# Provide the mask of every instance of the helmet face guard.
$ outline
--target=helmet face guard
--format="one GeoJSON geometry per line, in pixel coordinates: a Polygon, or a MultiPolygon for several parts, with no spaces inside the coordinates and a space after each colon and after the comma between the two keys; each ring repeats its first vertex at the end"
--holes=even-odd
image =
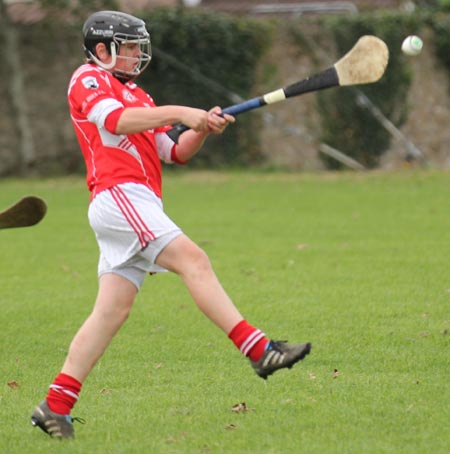
{"type": "Polygon", "coordinates": [[[130,15],[124,13],[109,11],[103,11],[94,14],[88,18],[83,27],[85,53],[88,59],[104,69],[110,71],[118,78],[124,80],[132,80],[139,76],[145,69],[151,61],[151,49],[150,36],[143,21],[130,15]],[[110,63],[104,63],[97,57],[95,48],[98,43],[104,43],[112,58],[110,63]],[[139,47],[138,57],[132,56],[119,55],[121,46],[125,46],[129,44],[137,44],[139,47]],[[131,70],[121,69],[114,69],[119,60],[126,60],[134,63],[131,70]]]}

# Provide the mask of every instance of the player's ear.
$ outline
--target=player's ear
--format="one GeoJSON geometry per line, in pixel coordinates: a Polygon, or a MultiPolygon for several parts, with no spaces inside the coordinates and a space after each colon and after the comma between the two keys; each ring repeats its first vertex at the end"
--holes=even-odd
{"type": "Polygon", "coordinates": [[[95,47],[95,51],[97,58],[103,62],[107,61],[110,56],[110,52],[109,51],[104,43],[98,43],[95,47]]]}

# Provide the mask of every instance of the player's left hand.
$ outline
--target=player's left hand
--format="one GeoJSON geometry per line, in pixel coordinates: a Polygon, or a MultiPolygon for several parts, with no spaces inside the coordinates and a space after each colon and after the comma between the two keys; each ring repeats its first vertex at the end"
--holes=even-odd
{"type": "Polygon", "coordinates": [[[217,106],[213,108],[208,112],[208,128],[210,133],[215,134],[221,134],[226,128],[230,123],[234,123],[236,119],[232,116],[227,114],[222,114],[222,111],[220,107],[217,106]]]}

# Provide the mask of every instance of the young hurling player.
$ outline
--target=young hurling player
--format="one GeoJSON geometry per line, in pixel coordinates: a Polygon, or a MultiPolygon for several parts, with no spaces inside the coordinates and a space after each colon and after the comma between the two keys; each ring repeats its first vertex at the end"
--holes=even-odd
{"type": "Polygon", "coordinates": [[[83,27],[84,41],[87,62],[77,69],[70,80],[68,95],[71,118],[87,167],[87,185],[91,194],[88,216],[100,249],[98,269],[99,289],[93,310],[74,337],[62,369],[50,386],[46,398],[33,410],[31,422],[53,437],[72,438],[74,434],[70,413],[79,396],[82,384],[128,316],[137,293],[147,273],[171,271],[179,275],[199,309],[223,331],[249,360],[257,374],[264,379],[278,369],[289,368],[310,352],[311,344],[291,344],[269,340],[262,331],[251,325],[244,319],[220,284],[206,255],[163,211],[161,184],[161,162],[184,164],[197,153],[209,134],[220,134],[235,119],[228,115],[221,116],[221,108],[215,107],[209,111],[174,105],[156,107],[152,98],[133,82],[150,63],[150,39],[143,20],[120,12],[102,11],[89,16],[83,27]],[[182,135],[177,146],[165,133],[177,121],[192,128],[182,135]]]}

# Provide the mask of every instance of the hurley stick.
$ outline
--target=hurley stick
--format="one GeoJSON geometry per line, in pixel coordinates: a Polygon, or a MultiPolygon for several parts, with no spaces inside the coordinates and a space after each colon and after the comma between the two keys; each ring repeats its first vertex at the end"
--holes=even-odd
{"type": "MultiPolygon", "coordinates": [[[[367,35],[360,38],[350,51],[331,67],[312,76],[266,94],[222,109],[223,114],[235,115],[267,105],[282,101],[288,98],[332,87],[366,84],[377,82],[384,75],[389,59],[389,53],[387,45],[376,36],[367,35]]],[[[177,144],[180,134],[191,128],[178,122],[167,133],[177,144]]]]}

